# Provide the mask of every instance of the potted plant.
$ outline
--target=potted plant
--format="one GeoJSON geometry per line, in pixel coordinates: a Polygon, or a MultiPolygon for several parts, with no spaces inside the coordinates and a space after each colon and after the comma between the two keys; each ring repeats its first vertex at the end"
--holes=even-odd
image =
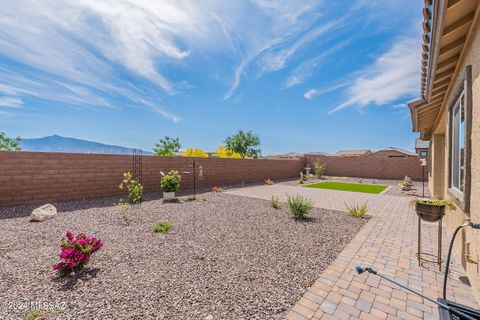
{"type": "Polygon", "coordinates": [[[414,186],[411,178],[407,176],[405,176],[404,180],[397,185],[402,188],[402,191],[410,191],[414,189],[414,186]]]}
{"type": "Polygon", "coordinates": [[[452,200],[430,199],[426,199],[418,198],[411,201],[414,205],[418,216],[423,220],[429,222],[435,222],[441,220],[445,214],[445,208],[451,209],[455,209],[455,205],[452,200]]]}
{"type": "Polygon", "coordinates": [[[175,198],[175,192],[179,190],[181,178],[178,171],[174,170],[172,170],[166,175],[164,175],[162,171],[163,178],[162,176],[161,181],[161,187],[163,191],[163,199],[166,200],[171,200],[175,198]]]}

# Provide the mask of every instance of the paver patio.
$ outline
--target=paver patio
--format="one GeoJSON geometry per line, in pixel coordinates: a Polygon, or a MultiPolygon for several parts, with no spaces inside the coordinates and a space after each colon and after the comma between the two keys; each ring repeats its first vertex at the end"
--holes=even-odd
{"type": "MultiPolygon", "coordinates": [[[[353,268],[358,265],[371,266],[378,271],[404,284],[433,298],[441,297],[443,274],[433,265],[419,267],[415,256],[417,248],[417,217],[407,197],[383,195],[377,195],[298,187],[282,184],[276,184],[271,186],[258,186],[228,190],[232,194],[254,198],[269,199],[274,195],[285,201],[288,195],[298,194],[312,199],[316,207],[345,211],[345,204],[363,203],[368,202],[369,215],[374,216],[337,257],[335,261],[324,271],[288,314],[286,319],[438,319],[437,306],[376,276],[364,274],[358,276],[353,268]]],[[[448,284],[448,299],[470,306],[477,306],[470,287],[461,281],[463,273],[457,258],[452,257],[452,271],[448,284]]],[[[437,230],[436,224],[425,224],[422,230],[422,241],[423,251],[432,253],[436,252],[437,230]]],[[[449,240],[444,233],[443,257],[445,257],[449,240]]]]}

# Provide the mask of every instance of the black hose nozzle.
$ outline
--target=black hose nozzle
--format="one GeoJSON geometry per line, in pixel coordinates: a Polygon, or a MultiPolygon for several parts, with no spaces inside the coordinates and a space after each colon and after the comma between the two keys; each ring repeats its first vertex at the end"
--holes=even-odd
{"type": "Polygon", "coordinates": [[[369,267],[356,266],[355,269],[359,275],[360,274],[361,274],[365,272],[366,270],[368,273],[377,274],[377,272],[373,269],[369,267]]]}

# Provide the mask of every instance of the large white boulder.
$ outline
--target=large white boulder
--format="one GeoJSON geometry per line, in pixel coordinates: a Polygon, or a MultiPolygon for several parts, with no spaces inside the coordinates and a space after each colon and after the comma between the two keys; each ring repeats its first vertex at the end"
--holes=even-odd
{"type": "Polygon", "coordinates": [[[56,207],[50,204],[46,204],[33,210],[30,216],[32,221],[43,221],[47,220],[52,219],[57,215],[57,211],[56,207]]]}

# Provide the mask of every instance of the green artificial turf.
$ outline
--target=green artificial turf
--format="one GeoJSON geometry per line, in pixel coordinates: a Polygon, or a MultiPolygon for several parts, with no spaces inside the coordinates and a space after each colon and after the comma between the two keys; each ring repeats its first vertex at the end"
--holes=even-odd
{"type": "Polygon", "coordinates": [[[304,187],[314,188],[345,191],[367,193],[374,194],[378,194],[385,190],[387,186],[380,185],[362,184],[352,183],[338,182],[334,182],[326,181],[328,182],[323,182],[307,185],[304,187]]]}

